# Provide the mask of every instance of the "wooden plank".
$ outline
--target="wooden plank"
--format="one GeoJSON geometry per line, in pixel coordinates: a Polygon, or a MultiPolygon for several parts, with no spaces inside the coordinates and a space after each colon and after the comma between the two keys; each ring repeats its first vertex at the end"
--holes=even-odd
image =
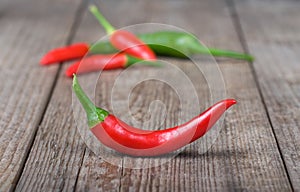
{"type": "MultiPolygon", "coordinates": [[[[72,108],[67,106],[71,106],[71,98],[70,79],[63,78],[63,83],[58,79],[42,121],[40,125],[23,171],[16,188],[17,191],[37,191],[58,190],[73,191],[76,182],[78,170],[81,165],[82,159],[85,149],[79,136],[74,128],[73,123],[72,108]]],[[[80,20],[82,12],[85,7],[85,3],[81,3],[77,0],[74,4],[74,11],[72,15],[70,15],[71,21],[80,20]]],[[[70,1],[66,4],[61,4],[61,9],[63,10],[70,6],[70,1]]],[[[70,36],[75,31],[69,31],[70,36]]],[[[77,30],[74,28],[73,24],[73,30],[77,30]]],[[[63,73],[60,74],[61,78],[63,73]]],[[[52,17],[56,17],[54,14],[52,17]]]]}
{"type": "Polygon", "coordinates": [[[63,45],[66,41],[71,28],[78,1],[71,4],[67,1],[40,1],[26,0],[21,2],[12,0],[12,1],[0,1],[0,19],[1,31],[0,42],[1,46],[0,57],[0,128],[0,140],[1,144],[0,149],[0,191],[8,191],[14,189],[22,169],[36,132],[49,98],[58,67],[54,66],[43,68],[39,66],[39,60],[44,53],[51,48],[56,46],[63,45]]]}
{"type": "Polygon", "coordinates": [[[299,93],[300,79],[299,53],[300,49],[299,39],[300,29],[299,13],[300,5],[299,1],[278,1],[272,2],[272,6],[266,1],[237,1],[237,10],[241,23],[242,29],[245,34],[246,43],[252,53],[258,58],[253,64],[258,80],[271,123],[283,158],[294,190],[299,192],[300,188],[300,155],[299,151],[300,143],[299,137],[300,137],[299,125],[300,121],[300,97],[299,93]]]}

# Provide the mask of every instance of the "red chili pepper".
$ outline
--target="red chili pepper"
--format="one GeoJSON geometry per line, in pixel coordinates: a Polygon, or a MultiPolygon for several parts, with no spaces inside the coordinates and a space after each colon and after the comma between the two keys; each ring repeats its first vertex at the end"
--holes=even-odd
{"type": "Polygon", "coordinates": [[[153,156],[165,154],[176,150],[200,138],[209,130],[228,108],[237,102],[233,99],[229,99],[218,102],[204,112],[185,123],[181,125],[163,130],[153,131],[147,131],[135,128],[128,125],[106,111],[95,106],[83,91],[79,84],[75,75],[74,74],[73,85],[73,89],[87,114],[88,124],[94,134],[104,145],[122,153],[135,156],[153,156]]]}
{"type": "Polygon", "coordinates": [[[85,43],[77,43],[69,46],[62,47],[54,49],[50,51],[40,60],[40,64],[45,65],[54,64],[52,63],[62,62],[68,60],[79,58],[81,58],[88,52],[89,48],[89,44],[85,43]]]}
{"type": "Polygon", "coordinates": [[[125,68],[138,62],[140,62],[143,64],[155,66],[159,66],[158,62],[145,61],[128,55],[124,53],[118,53],[118,54],[96,55],[91,56],[87,57],[80,61],[76,62],[68,67],[66,71],[66,76],[71,77],[75,74],[80,74],[95,71],[103,70],[107,70],[119,68],[125,68]]]}
{"type": "Polygon", "coordinates": [[[100,12],[96,6],[91,4],[90,9],[90,10],[97,19],[99,22],[105,29],[108,35],[110,35],[110,41],[113,46],[119,50],[129,54],[136,57],[146,60],[156,60],[156,56],[154,52],[146,44],[133,34],[127,31],[121,30],[115,30],[115,29],[106,19],[100,12]]]}

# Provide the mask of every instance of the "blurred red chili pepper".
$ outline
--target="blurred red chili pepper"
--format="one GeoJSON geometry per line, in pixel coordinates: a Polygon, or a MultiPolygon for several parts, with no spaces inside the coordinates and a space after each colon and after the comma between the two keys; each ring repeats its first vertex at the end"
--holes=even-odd
{"type": "Polygon", "coordinates": [[[86,43],[77,43],[69,46],[62,47],[54,49],[50,51],[40,60],[40,64],[43,65],[47,65],[55,63],[78,58],[82,58],[88,51],[89,49],[89,45],[86,43]]]}
{"type": "Polygon", "coordinates": [[[110,35],[110,41],[113,46],[119,50],[136,57],[146,60],[156,60],[156,56],[154,52],[152,51],[150,47],[149,47],[135,35],[127,31],[123,30],[115,30],[115,29],[106,19],[100,12],[96,6],[92,4],[89,8],[92,13],[97,19],[99,22],[105,29],[108,35],[110,35]]]}
{"type": "Polygon", "coordinates": [[[66,76],[71,77],[75,74],[80,74],[95,71],[103,70],[107,70],[119,68],[124,68],[129,67],[129,66],[139,62],[142,64],[150,65],[155,66],[159,66],[161,65],[157,62],[151,61],[145,61],[141,59],[130,56],[124,53],[120,53],[116,54],[96,55],[94,55],[86,57],[80,61],[74,63],[67,68],[66,72],[66,76]]]}
{"type": "Polygon", "coordinates": [[[204,112],[185,123],[181,125],[163,130],[153,131],[146,131],[132,127],[123,122],[103,109],[96,107],[83,91],[78,82],[76,75],[74,75],[73,82],[73,89],[87,114],[88,124],[95,136],[105,145],[119,152],[130,155],[137,156],[153,156],[165,154],[176,150],[200,138],[209,130],[228,108],[237,102],[233,99],[229,99],[218,102],[204,112]]]}

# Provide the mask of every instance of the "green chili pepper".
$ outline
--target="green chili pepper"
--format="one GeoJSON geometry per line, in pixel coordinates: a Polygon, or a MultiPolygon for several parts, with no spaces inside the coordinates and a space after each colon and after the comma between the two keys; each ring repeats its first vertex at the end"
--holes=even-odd
{"type": "MultiPolygon", "coordinates": [[[[166,56],[171,56],[181,58],[186,58],[193,55],[198,54],[204,54],[216,56],[228,57],[232,58],[245,60],[249,61],[253,61],[254,57],[248,54],[241,53],[233,51],[217,49],[213,48],[207,48],[202,45],[193,35],[187,33],[174,31],[161,31],[157,32],[140,34],[137,35],[140,39],[152,49],[156,54],[166,56]]],[[[117,52],[117,50],[107,41],[99,41],[94,44],[90,49],[91,53],[100,53],[105,54],[117,52]]]]}

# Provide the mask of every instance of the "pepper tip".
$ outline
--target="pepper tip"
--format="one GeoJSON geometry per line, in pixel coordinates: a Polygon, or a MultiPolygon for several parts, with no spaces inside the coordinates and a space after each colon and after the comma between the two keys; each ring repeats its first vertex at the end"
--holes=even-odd
{"type": "Polygon", "coordinates": [[[65,72],[65,74],[66,76],[71,78],[74,77],[75,72],[74,71],[70,66],[65,72]]]}
{"type": "Polygon", "coordinates": [[[40,61],[40,65],[45,66],[45,65],[49,65],[50,64],[55,62],[51,60],[53,60],[54,59],[50,57],[49,54],[47,54],[43,56],[40,61]]]}
{"type": "Polygon", "coordinates": [[[66,69],[65,74],[66,76],[72,78],[73,76],[73,74],[77,74],[80,62],[75,62],[75,63],[71,65],[66,69]]]}
{"type": "Polygon", "coordinates": [[[238,102],[234,99],[227,99],[226,102],[226,109],[227,109],[233,105],[237,103],[238,102]]]}

